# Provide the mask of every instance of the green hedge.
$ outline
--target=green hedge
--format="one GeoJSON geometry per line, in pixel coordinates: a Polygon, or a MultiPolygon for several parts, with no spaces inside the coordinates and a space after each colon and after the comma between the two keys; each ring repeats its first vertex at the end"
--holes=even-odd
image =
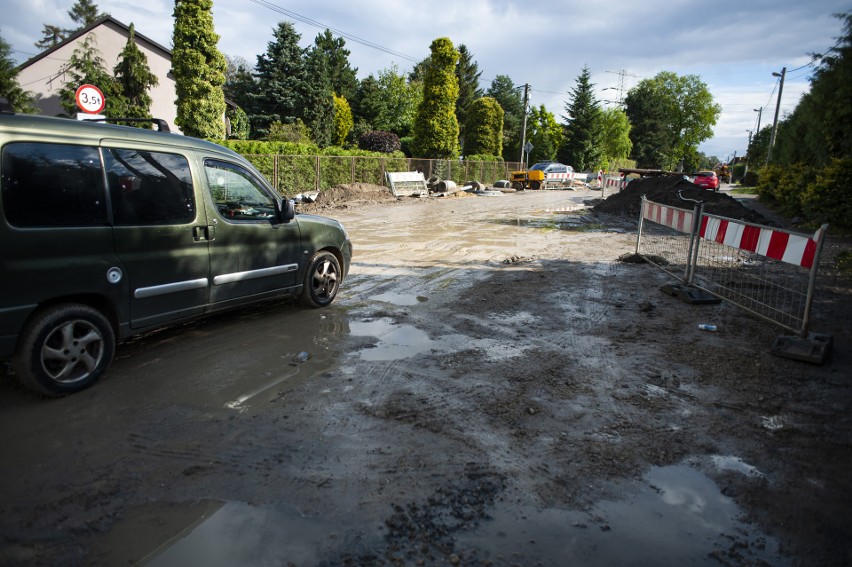
{"type": "Polygon", "coordinates": [[[787,167],[779,165],[766,165],[760,171],[756,189],[760,199],[786,216],[803,218],[808,225],[815,226],[828,223],[835,229],[846,231],[852,229],[852,158],[834,159],[825,167],[818,169],[801,164],[787,167]]]}
{"type": "Polygon", "coordinates": [[[852,230],[852,158],[847,157],[842,159],[834,158],[827,166],[816,171],[815,180],[808,185],[801,200],[804,217],[815,224],[829,223],[832,227],[846,231],[852,230]]]}
{"type": "Polygon", "coordinates": [[[471,156],[466,160],[423,160],[406,158],[402,152],[384,153],[334,147],[321,149],[311,144],[299,144],[288,142],[275,142],[231,140],[219,143],[247,157],[282,195],[292,195],[304,192],[329,189],[338,185],[361,182],[382,185],[386,185],[385,172],[406,171],[421,171],[427,178],[433,175],[445,180],[452,180],[460,186],[469,181],[479,181],[486,184],[509,177],[509,169],[518,164],[507,164],[500,157],[481,155],[471,156]]]}

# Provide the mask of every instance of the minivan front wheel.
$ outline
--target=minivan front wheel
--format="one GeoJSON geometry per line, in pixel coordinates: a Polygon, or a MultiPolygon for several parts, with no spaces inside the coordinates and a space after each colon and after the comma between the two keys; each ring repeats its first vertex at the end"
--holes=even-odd
{"type": "Polygon", "coordinates": [[[92,307],[81,304],[68,304],[51,307],[36,315],[27,325],[21,336],[18,350],[13,361],[15,372],[23,384],[44,395],[54,397],[79,391],[91,385],[101,376],[112,360],[115,348],[115,335],[111,325],[104,315],[92,307]]]}
{"type": "Polygon", "coordinates": [[[338,291],[342,277],[340,263],[335,255],[327,251],[318,251],[311,257],[305,274],[304,285],[301,297],[302,303],[310,307],[323,307],[332,303],[338,291]]]}

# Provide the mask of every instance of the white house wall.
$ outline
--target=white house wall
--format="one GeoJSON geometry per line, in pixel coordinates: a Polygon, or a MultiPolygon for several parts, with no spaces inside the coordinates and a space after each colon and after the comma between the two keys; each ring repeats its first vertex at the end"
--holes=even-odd
{"type": "MultiPolygon", "coordinates": [[[[65,113],[59,101],[59,93],[69,76],[64,70],[74,52],[82,43],[87,35],[94,35],[95,44],[100,52],[107,70],[111,73],[118,61],[119,55],[126,45],[129,35],[128,30],[111,20],[107,20],[84,35],[62,46],[45,56],[30,63],[25,63],[19,71],[18,81],[22,88],[34,94],[41,114],[50,115],[61,115],[65,113]]],[[[175,82],[171,75],[171,53],[140,36],[137,29],[136,38],[137,47],[146,55],[151,72],[158,77],[159,84],[149,91],[152,98],[151,116],[166,120],[173,132],[180,132],[174,122],[176,115],[176,99],[175,82]]]]}

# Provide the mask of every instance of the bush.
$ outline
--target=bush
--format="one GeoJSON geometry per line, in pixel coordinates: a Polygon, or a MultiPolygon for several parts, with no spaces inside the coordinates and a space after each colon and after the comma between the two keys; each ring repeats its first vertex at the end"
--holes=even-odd
{"type": "Polygon", "coordinates": [[[267,136],[267,141],[274,141],[298,143],[306,144],[311,143],[312,139],[310,130],[301,120],[297,118],[294,124],[285,124],[278,121],[273,122],[270,126],[267,136]]]}
{"type": "Polygon", "coordinates": [[[226,116],[230,124],[230,133],[227,138],[231,139],[244,140],[248,138],[250,129],[250,125],[248,117],[244,111],[238,107],[233,107],[229,106],[226,111],[226,116]]]}
{"type": "Polygon", "coordinates": [[[358,147],[363,150],[385,153],[392,153],[401,150],[401,143],[399,137],[395,134],[391,132],[373,130],[362,134],[358,140],[358,147]]]}
{"type": "Polygon", "coordinates": [[[801,205],[805,217],[810,223],[817,224],[828,223],[835,227],[847,230],[852,229],[852,158],[847,157],[840,159],[835,158],[825,167],[816,172],[814,181],[809,183],[801,198],[801,205]]]}
{"type": "Polygon", "coordinates": [[[743,177],[742,181],[742,185],[746,187],[755,187],[758,185],[760,177],[758,172],[753,170],[749,170],[743,177]]]}
{"type": "Polygon", "coordinates": [[[807,179],[814,174],[809,168],[802,164],[795,164],[791,166],[784,166],[772,164],[763,167],[760,172],[760,177],[756,189],[761,200],[773,206],[782,214],[792,217],[803,215],[803,197],[807,188],[807,179]]]}
{"type": "Polygon", "coordinates": [[[413,136],[405,136],[400,139],[401,145],[401,151],[408,157],[413,157],[413,152],[414,140],[413,136]]]}

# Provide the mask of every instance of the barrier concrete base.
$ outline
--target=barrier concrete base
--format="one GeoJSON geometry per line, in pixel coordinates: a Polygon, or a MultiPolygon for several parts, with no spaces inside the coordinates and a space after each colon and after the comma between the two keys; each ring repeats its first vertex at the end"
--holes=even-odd
{"type": "Polygon", "coordinates": [[[700,289],[681,284],[666,284],[660,287],[662,292],[672,296],[677,297],[686,303],[694,305],[711,304],[717,304],[721,302],[721,299],[700,289]]]}
{"type": "Polygon", "coordinates": [[[833,340],[831,336],[817,333],[809,333],[806,338],[783,335],[776,338],[771,349],[772,354],[782,357],[818,364],[824,363],[830,351],[833,340]]]}

